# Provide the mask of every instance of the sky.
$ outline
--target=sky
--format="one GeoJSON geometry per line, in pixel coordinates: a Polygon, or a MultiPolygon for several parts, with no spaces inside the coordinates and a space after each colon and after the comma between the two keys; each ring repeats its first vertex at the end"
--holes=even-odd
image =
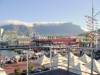
{"type": "MultiPolygon", "coordinates": [[[[85,16],[87,15],[91,15],[91,0],[0,0],[0,21],[5,20],[20,20],[28,22],[39,21],[63,21],[70,22],[74,23],[83,27],[86,25],[86,20],[85,16]]],[[[100,0],[94,0],[95,13],[99,11],[100,11],[100,0]]],[[[100,15],[96,16],[96,18],[97,18],[99,22],[100,20],[100,15]]]]}

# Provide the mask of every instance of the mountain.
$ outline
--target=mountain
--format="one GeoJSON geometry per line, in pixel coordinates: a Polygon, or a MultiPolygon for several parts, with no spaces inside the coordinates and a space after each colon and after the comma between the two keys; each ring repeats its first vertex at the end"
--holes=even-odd
{"type": "Polygon", "coordinates": [[[7,24],[9,25],[0,26],[0,28],[2,28],[7,31],[15,30],[15,29],[19,31],[20,32],[28,32],[29,31],[27,27],[23,25],[19,25],[19,26],[11,24],[7,24]]]}
{"type": "MultiPolygon", "coordinates": [[[[32,24],[33,26],[32,30],[41,34],[50,34],[54,33],[52,34],[65,35],[76,35],[84,32],[81,28],[80,26],[70,23],[55,23],[51,22],[53,23],[49,23],[45,22],[47,23],[34,23],[32,24]]],[[[0,27],[1,28],[3,28],[8,31],[16,29],[17,30],[21,32],[28,32],[29,30],[27,26],[29,25],[27,25],[21,24],[23,23],[16,25],[18,24],[10,23],[6,24],[8,23],[4,24],[3,23],[0,27]]]]}
{"type": "Polygon", "coordinates": [[[67,35],[76,35],[84,32],[80,27],[80,26],[70,23],[64,23],[56,24],[50,23],[52,24],[47,24],[43,25],[45,24],[40,25],[36,25],[34,28],[36,32],[38,32],[42,34],[42,33],[46,34],[51,33],[57,34],[61,34],[64,35],[62,34],[67,35]]]}

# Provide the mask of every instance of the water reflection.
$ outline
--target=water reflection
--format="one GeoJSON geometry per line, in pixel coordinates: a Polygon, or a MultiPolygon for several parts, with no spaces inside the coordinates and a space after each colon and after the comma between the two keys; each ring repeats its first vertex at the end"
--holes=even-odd
{"type": "Polygon", "coordinates": [[[11,57],[17,55],[17,53],[13,51],[7,50],[0,50],[0,55],[11,57]]]}

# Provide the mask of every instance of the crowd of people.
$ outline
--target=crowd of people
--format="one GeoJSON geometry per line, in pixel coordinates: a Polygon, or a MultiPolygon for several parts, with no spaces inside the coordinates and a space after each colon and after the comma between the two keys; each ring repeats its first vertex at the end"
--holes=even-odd
{"type": "MultiPolygon", "coordinates": [[[[2,67],[6,64],[14,64],[15,63],[27,61],[27,53],[21,53],[23,54],[19,54],[11,57],[5,56],[0,55],[0,66],[2,67]]],[[[38,58],[38,56],[34,54],[30,53],[28,55],[28,59],[30,60],[34,60],[38,58]]]]}

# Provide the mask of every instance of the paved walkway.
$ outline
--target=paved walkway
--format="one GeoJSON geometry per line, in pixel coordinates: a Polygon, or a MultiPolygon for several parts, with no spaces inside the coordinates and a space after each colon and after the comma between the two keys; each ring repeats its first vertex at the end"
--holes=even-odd
{"type": "Polygon", "coordinates": [[[23,70],[24,70],[28,67],[27,66],[26,62],[20,62],[16,64],[7,64],[3,67],[7,74],[9,75],[10,74],[15,72],[13,71],[17,68],[15,67],[19,67],[23,70]]]}

